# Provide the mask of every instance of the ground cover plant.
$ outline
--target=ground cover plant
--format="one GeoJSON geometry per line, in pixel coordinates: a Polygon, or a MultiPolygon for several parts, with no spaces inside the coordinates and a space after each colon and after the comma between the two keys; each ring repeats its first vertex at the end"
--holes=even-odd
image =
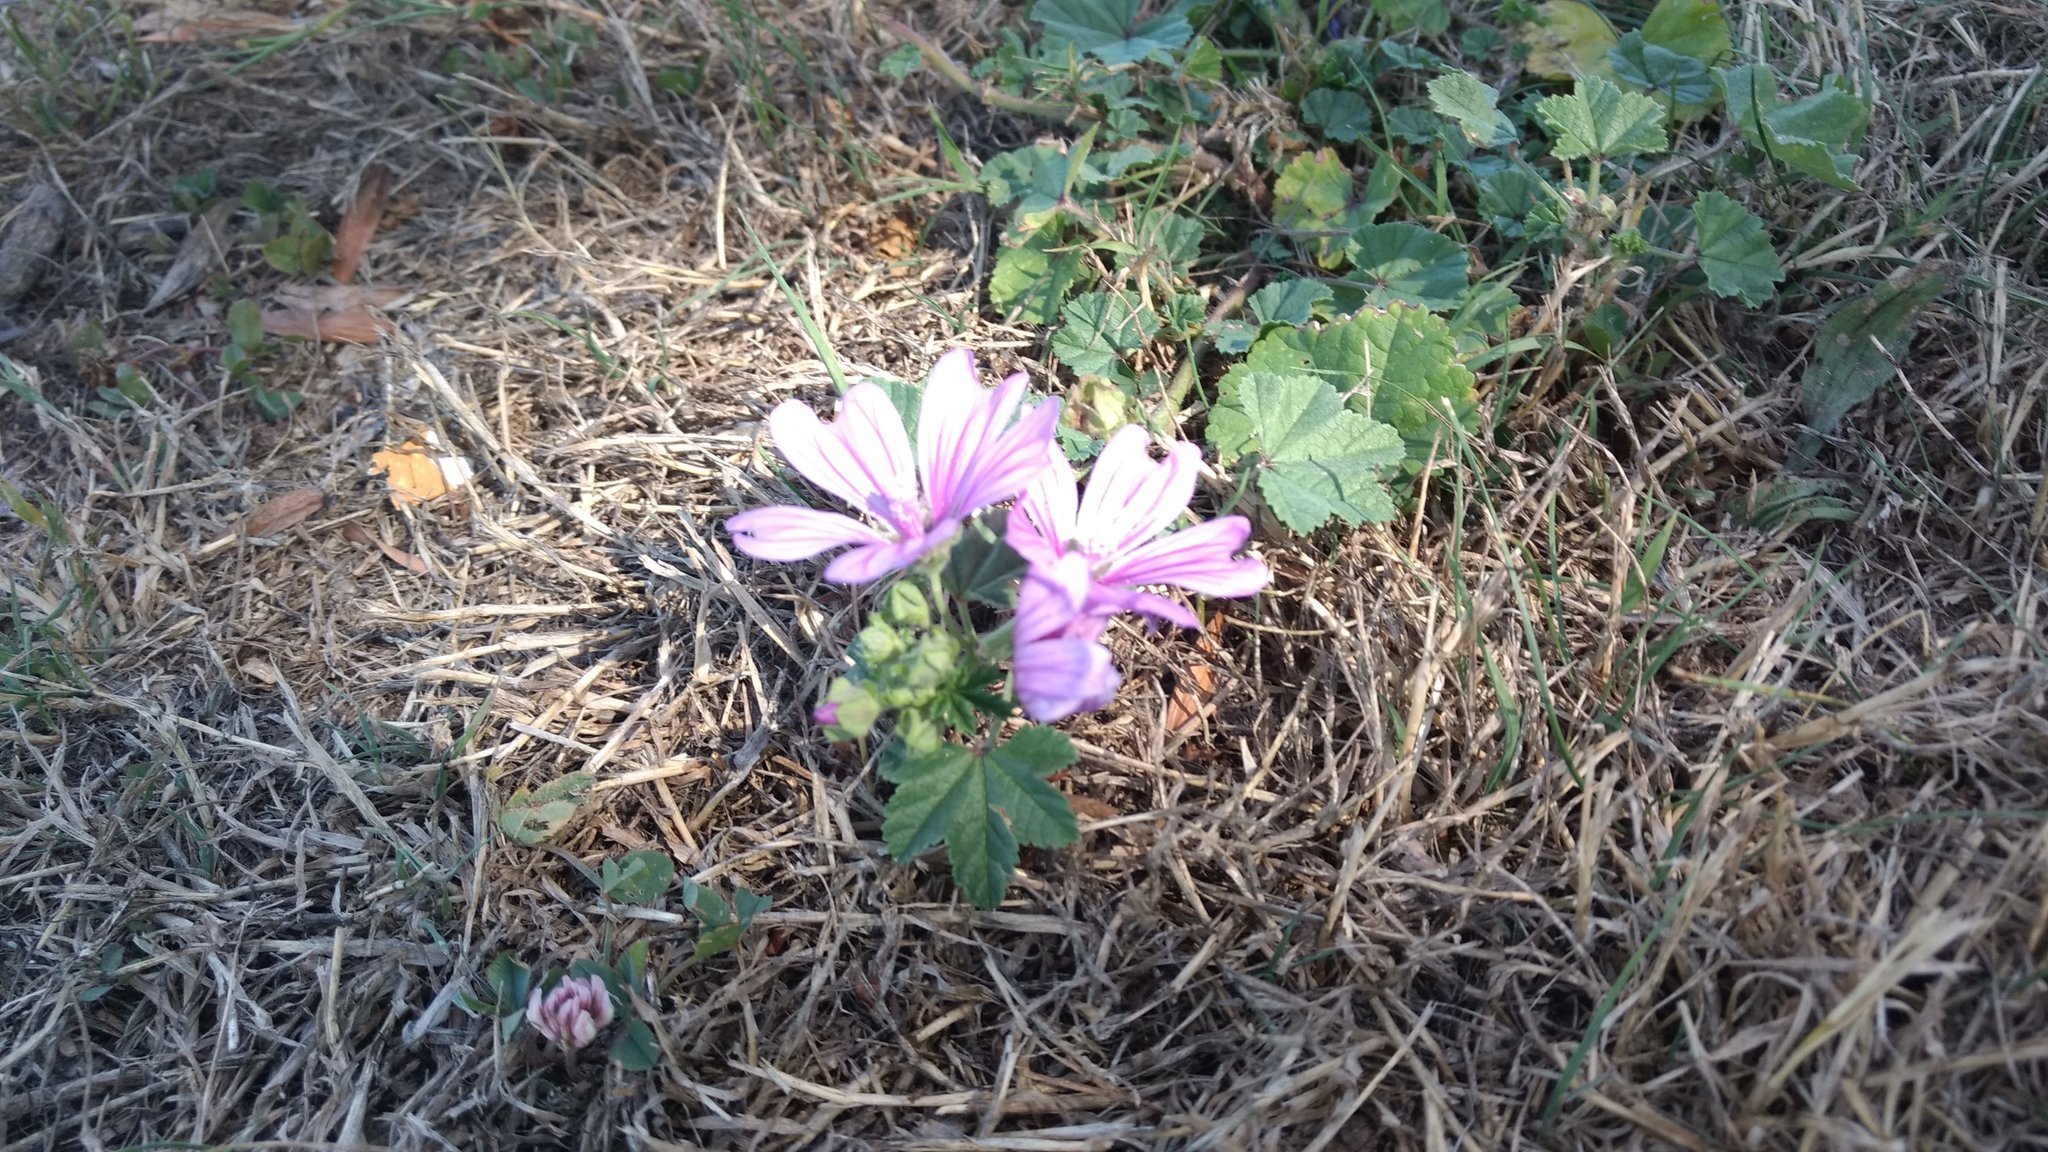
{"type": "Polygon", "coordinates": [[[313,1146],[710,1148],[2031,1147],[2048,1121],[2042,610],[2048,19],[2020,5],[1633,0],[771,5],[745,0],[453,5],[407,0],[232,5],[62,0],[0,11],[0,189],[0,1148],[313,1146]]]}

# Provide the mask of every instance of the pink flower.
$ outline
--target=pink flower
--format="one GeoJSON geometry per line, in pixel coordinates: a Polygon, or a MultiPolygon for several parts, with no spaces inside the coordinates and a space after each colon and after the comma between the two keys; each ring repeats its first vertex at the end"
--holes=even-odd
{"type": "Polygon", "coordinates": [[[1045,568],[1031,568],[1020,584],[1012,635],[1012,676],[1014,693],[1027,715],[1040,722],[1053,722],[1081,712],[1100,709],[1112,702],[1122,680],[1100,638],[1114,610],[1090,612],[1083,601],[1087,584],[1086,559],[1071,553],[1045,568]]]}
{"type": "Polygon", "coordinates": [[[921,402],[915,458],[901,417],[882,388],[868,382],[853,386],[841,399],[838,419],[826,426],[808,406],[789,400],[770,413],[769,425],[779,451],[800,474],[864,514],[875,526],[842,514],[792,506],[753,509],[731,517],[725,524],[740,552],[766,561],[798,561],[846,544],[855,546],[825,567],[824,579],[840,583],[866,582],[907,567],[950,540],[974,512],[1018,495],[1045,467],[1059,411],[1057,401],[1040,402],[1016,419],[1027,379],[1018,372],[988,391],[979,387],[972,351],[957,349],[943,356],[930,373],[921,402]]]}
{"type": "Polygon", "coordinates": [[[1260,560],[1234,556],[1250,536],[1250,523],[1242,516],[1221,517],[1162,535],[1188,508],[1201,458],[1198,447],[1181,441],[1170,445],[1164,460],[1151,459],[1145,430],[1128,425],[1113,435],[1093,466],[1085,496],[1077,495],[1074,471],[1056,447],[1050,450],[1047,468],[1024,493],[1007,521],[1006,540],[1042,577],[1067,583],[1066,601],[1089,613],[1133,611],[1188,627],[1198,626],[1196,618],[1174,601],[1138,590],[1144,585],[1172,585],[1209,597],[1252,596],[1270,581],[1270,571],[1260,560]]]}
{"type": "Polygon", "coordinates": [[[573,1051],[587,1046],[614,1018],[611,997],[602,977],[594,974],[582,978],[564,977],[544,996],[538,986],[531,992],[527,1009],[528,1020],[547,1039],[573,1051]]]}

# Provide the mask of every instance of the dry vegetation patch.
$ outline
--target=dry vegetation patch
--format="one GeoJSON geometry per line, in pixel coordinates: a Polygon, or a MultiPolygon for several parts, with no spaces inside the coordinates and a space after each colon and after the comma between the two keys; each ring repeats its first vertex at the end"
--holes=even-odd
{"type": "MultiPolygon", "coordinates": [[[[2048,667],[2043,667],[2044,229],[2044,20],[2022,5],[1865,3],[1850,17],[1737,3],[1730,21],[1846,67],[1867,58],[1885,92],[1861,173],[1873,198],[1974,209],[1895,236],[1861,196],[1813,197],[1842,244],[1947,264],[1963,281],[1884,391],[1797,478],[1794,381],[1812,321],[1700,305],[1665,329],[1666,377],[1643,393],[1596,375],[1517,400],[1501,444],[1476,444],[1385,528],[1260,541],[1277,579],[1207,635],[1116,633],[1128,684],[1116,710],[1069,724],[1083,759],[1061,782],[1084,817],[1078,848],[1032,856],[1000,911],[960,904],[942,866],[887,857],[873,767],[805,719],[850,639],[858,603],[805,566],[757,566],[729,550],[720,520],[782,492],[759,422],[776,401],[832,392],[775,276],[790,284],[852,372],[915,376],[956,343],[1051,388],[1035,335],[981,309],[993,223],[975,197],[897,194],[945,179],[927,104],[976,156],[1025,143],[1039,127],[992,114],[925,75],[886,80],[873,5],[545,4],[472,21],[417,4],[262,6],[275,27],[193,25],[189,8],[66,1],[5,14],[27,43],[81,46],[49,76],[12,48],[1,184],[16,211],[60,220],[41,275],[10,305],[0,372],[0,919],[0,1147],[1030,1148],[2025,1147],[2048,1131],[2048,667]],[[203,168],[227,191],[257,180],[334,226],[374,165],[389,176],[355,286],[393,290],[370,343],[251,342],[255,376],[225,382],[234,295],[321,315],[291,276],[178,197],[203,168]],[[498,954],[556,966],[646,942],[655,986],[638,1011],[661,1048],[651,1072],[563,1054],[463,1010],[498,954]],[[773,897],[731,954],[693,960],[701,925],[675,892],[645,908],[607,904],[590,878],[602,856],[658,849],[700,886],[773,897]],[[533,847],[501,833],[507,799],[580,769],[596,784],[565,834],[533,847]],[[252,382],[292,408],[273,422],[251,407],[252,382]],[[532,49],[523,76],[485,59],[532,49]],[[123,31],[119,14],[189,17],[123,31]]],[[[994,50],[1001,14],[955,3],[895,7],[966,60],[994,50]]]]}

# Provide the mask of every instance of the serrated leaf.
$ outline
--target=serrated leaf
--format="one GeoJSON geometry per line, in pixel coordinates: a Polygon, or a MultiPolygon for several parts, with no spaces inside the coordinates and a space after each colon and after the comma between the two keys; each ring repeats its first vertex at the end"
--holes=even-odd
{"type": "Polygon", "coordinates": [[[1669,145],[1663,126],[1664,110],[1653,100],[1638,93],[1624,92],[1609,80],[1594,75],[1580,78],[1572,94],[1547,96],[1536,104],[1536,112],[1554,138],[1552,154],[1566,160],[1595,156],[1603,158],[1663,152],[1669,145]]]}
{"type": "Polygon", "coordinates": [[[1524,65],[1531,74],[1548,79],[1567,79],[1583,76],[1606,76],[1610,74],[1606,53],[1618,42],[1615,33],[1598,11],[1579,0],[1549,0],[1537,7],[1534,20],[1518,29],[1518,39],[1530,49],[1524,65]]]}
{"type": "Polygon", "coordinates": [[[1067,800],[1044,779],[1076,760],[1071,742],[1061,732],[1041,726],[1028,726],[982,756],[961,745],[945,742],[927,753],[908,752],[882,761],[882,773],[897,786],[886,807],[883,834],[892,857],[906,861],[943,843],[947,846],[955,882],[975,907],[995,908],[1014,874],[1020,843],[1057,848],[1074,842],[1079,832],[1067,800]]]}
{"type": "Polygon", "coordinates": [[[1468,72],[1448,72],[1427,84],[1431,106],[1438,113],[1458,123],[1469,141],[1476,147],[1485,148],[1495,147],[1514,141],[1515,134],[1512,124],[1498,108],[1499,92],[1468,72]]]}
{"type": "Polygon", "coordinates": [[[1659,0],[1641,26],[1641,36],[1647,43],[1672,51],[1710,66],[1717,65],[1732,52],[1732,41],[1720,0],[1659,0]]]}
{"type": "Polygon", "coordinates": [[[1275,223],[1285,231],[1316,234],[1299,237],[1311,246],[1316,265],[1330,269],[1341,263],[1349,200],[1353,185],[1350,172],[1327,146],[1315,153],[1295,156],[1275,183],[1275,223]]]}
{"type": "Polygon", "coordinates": [[[1608,55],[1616,79],[1621,83],[1642,91],[1660,103],[1668,112],[1694,114],[1704,111],[1715,95],[1712,75],[1706,65],[1693,58],[1647,42],[1641,32],[1630,32],[1608,55]]]}
{"type": "Polygon", "coordinates": [[[1317,128],[1329,139],[1350,143],[1366,139],[1370,135],[1372,123],[1372,109],[1363,97],[1354,92],[1339,88],[1318,88],[1301,98],[1300,115],[1304,124],[1317,128]]]}
{"type": "Polygon", "coordinates": [[[1815,340],[1815,354],[1801,381],[1801,401],[1807,424],[1823,434],[1833,431],[1849,410],[1870,397],[1895,372],[1894,365],[1907,349],[1917,314],[1947,288],[1947,279],[1939,269],[1924,267],[1900,281],[1889,282],[1842,306],[1823,324],[1815,340]]]}
{"type": "Polygon", "coordinates": [[[515,790],[497,816],[500,829],[517,842],[530,846],[538,845],[561,831],[576,814],[584,797],[595,782],[589,772],[575,771],[530,791],[523,789],[515,790]]]}
{"type": "Polygon", "coordinates": [[[1312,375],[1252,371],[1239,374],[1211,415],[1207,437],[1225,465],[1256,456],[1258,489],[1268,508],[1293,532],[1310,533],[1334,517],[1353,525],[1392,519],[1395,507],[1379,473],[1401,463],[1404,453],[1397,431],[1348,409],[1334,388],[1312,375]]]}
{"type": "Polygon", "coordinates": [[[1410,465],[1420,466],[1433,451],[1442,456],[1442,440],[1477,427],[1474,374],[1457,361],[1457,346],[1446,320],[1420,308],[1397,304],[1386,310],[1364,309],[1346,321],[1318,329],[1276,329],[1257,340],[1244,362],[1225,374],[1222,383],[1227,392],[1243,372],[1307,372],[1351,393],[1350,407],[1397,429],[1407,444],[1410,465]]]}
{"type": "Polygon", "coordinates": [[[1146,20],[1138,20],[1142,0],[1038,0],[1029,11],[1030,19],[1044,27],[1047,42],[1072,45],[1074,49],[1112,65],[1139,62],[1156,52],[1170,53],[1186,45],[1194,33],[1186,14],[1193,5],[1189,0],[1182,0],[1146,20]]]}
{"type": "Polygon", "coordinates": [[[1388,110],[1386,117],[1387,132],[1398,139],[1412,144],[1423,145],[1433,145],[1437,140],[1440,132],[1445,126],[1445,121],[1431,109],[1417,106],[1402,106],[1388,110]]]}
{"type": "Polygon", "coordinates": [[[1735,297],[1752,306],[1761,306],[1775,295],[1775,286],[1785,278],[1785,272],[1774,250],[1764,223],[1735,200],[1717,191],[1706,191],[1694,201],[1693,212],[1698,243],[1698,257],[1710,290],[1721,297],[1735,297]]]}
{"type": "Polygon", "coordinates": [[[1749,146],[1794,170],[1844,190],[1856,190],[1854,150],[1868,123],[1869,106],[1832,79],[1816,94],[1788,104],[1779,103],[1774,76],[1767,67],[1753,65],[1726,70],[1720,77],[1728,114],[1749,146]]]}
{"type": "Polygon", "coordinates": [[[1445,0],[1372,0],[1372,9],[1394,34],[1402,34],[1413,31],[1425,36],[1439,36],[1449,28],[1450,12],[1445,0]]]}
{"type": "Polygon", "coordinates": [[[1281,228],[1317,231],[1329,229],[1342,217],[1348,204],[1352,188],[1352,175],[1333,149],[1326,147],[1315,152],[1296,155],[1281,173],[1274,186],[1274,220],[1281,228]]]}
{"type": "Polygon", "coordinates": [[[648,905],[658,901],[675,877],[674,860],[666,852],[643,850],[625,854],[616,860],[606,859],[601,866],[600,877],[605,897],[625,904],[648,905]]]}
{"type": "Polygon", "coordinates": [[[1467,287],[1467,254],[1455,240],[1411,223],[1405,221],[1366,225],[1351,232],[1345,251],[1352,267],[1346,278],[1367,288],[1367,301],[1378,308],[1397,301],[1432,309],[1445,309],[1455,306],[1467,287]]]}
{"type": "Polygon", "coordinates": [[[1183,268],[1199,256],[1204,229],[1201,221],[1189,215],[1162,209],[1151,209],[1139,214],[1135,233],[1141,253],[1153,260],[1163,261],[1170,266],[1183,268]]]}
{"type": "Polygon", "coordinates": [[[1119,353],[1136,349],[1159,330],[1158,317],[1133,294],[1097,292],[1082,295],[1067,303],[1061,310],[1062,323],[1049,340],[1052,354],[1076,374],[1105,375],[1122,362],[1119,353]]]}
{"type": "Polygon", "coordinates": [[[985,164],[981,173],[983,188],[991,203],[998,207],[1014,207],[1016,227],[1024,231],[1036,231],[1046,227],[1060,215],[1062,203],[1070,191],[1077,196],[1089,196],[1104,177],[1088,163],[1086,157],[1049,145],[1035,145],[996,156],[985,164]]]}
{"type": "Polygon", "coordinates": [[[1304,278],[1290,278],[1270,283],[1251,295],[1247,303],[1249,309],[1261,327],[1274,324],[1301,327],[1314,319],[1317,307],[1329,301],[1333,294],[1328,286],[1320,282],[1304,278]]]}

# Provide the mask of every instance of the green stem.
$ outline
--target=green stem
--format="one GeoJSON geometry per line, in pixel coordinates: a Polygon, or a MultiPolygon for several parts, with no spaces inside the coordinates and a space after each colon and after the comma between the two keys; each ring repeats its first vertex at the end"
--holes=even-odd
{"type": "Polygon", "coordinates": [[[884,18],[878,22],[892,34],[917,47],[926,61],[940,76],[964,91],[976,96],[989,106],[1024,115],[1066,123],[1085,115],[1087,110],[1048,101],[1039,101],[1005,92],[990,85],[978,83],[936,43],[894,18],[884,18]]]}

